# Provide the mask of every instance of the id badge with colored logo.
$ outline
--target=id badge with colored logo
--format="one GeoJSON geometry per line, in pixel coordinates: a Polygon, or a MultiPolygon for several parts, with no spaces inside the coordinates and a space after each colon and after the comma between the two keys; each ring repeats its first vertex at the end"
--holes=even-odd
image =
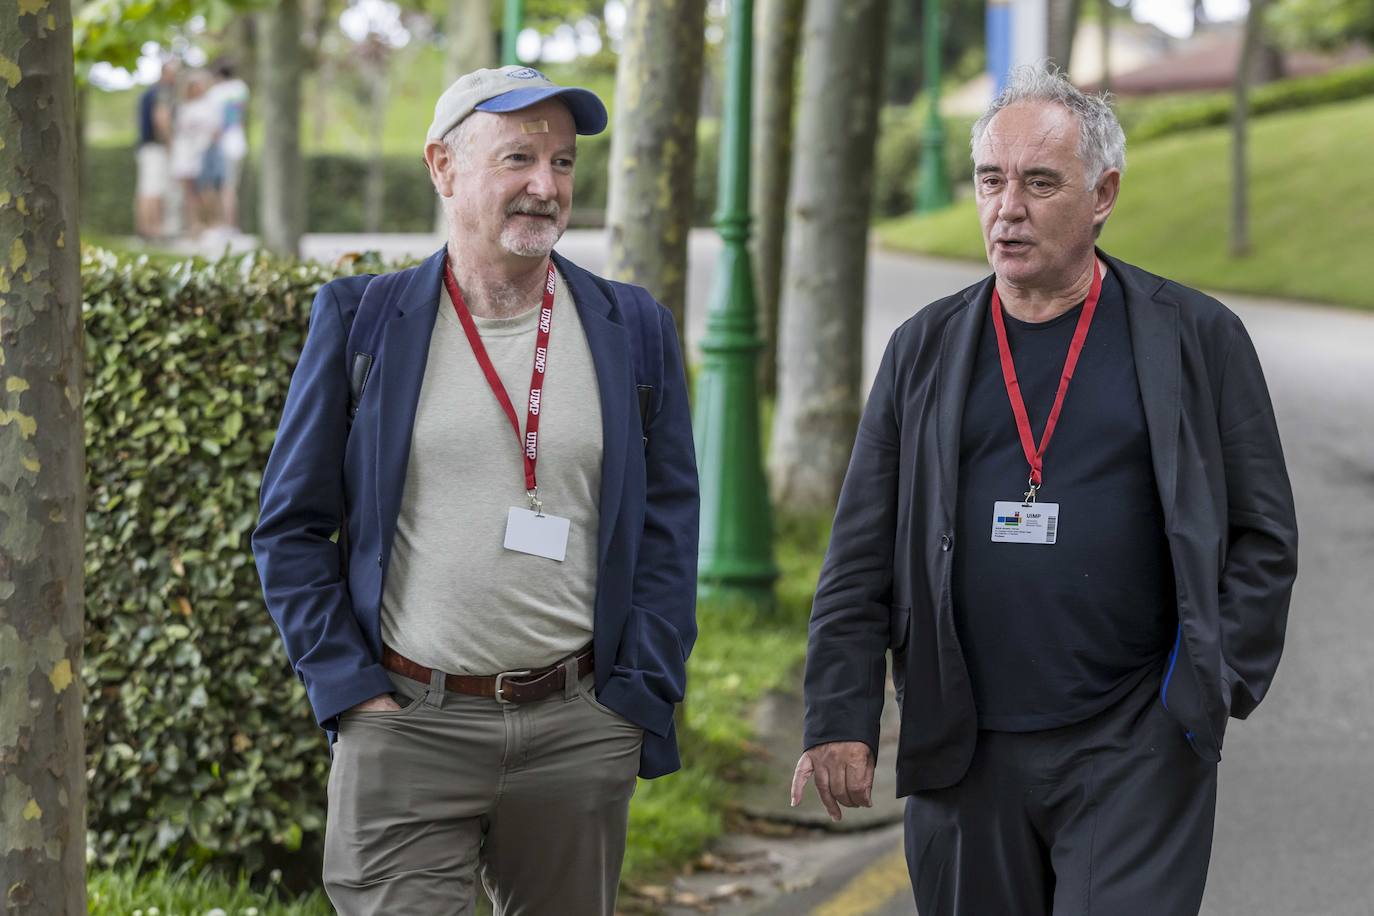
{"type": "Polygon", "coordinates": [[[1059,503],[1028,503],[1017,501],[997,501],[994,506],[991,540],[995,543],[1006,543],[1054,545],[1057,535],[1059,503]]]}

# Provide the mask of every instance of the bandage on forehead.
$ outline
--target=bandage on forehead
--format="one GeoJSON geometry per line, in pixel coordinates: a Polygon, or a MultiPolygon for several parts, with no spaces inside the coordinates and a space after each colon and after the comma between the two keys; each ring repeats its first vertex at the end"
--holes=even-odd
{"type": "Polygon", "coordinates": [[[528,134],[549,133],[549,126],[547,120],[532,120],[521,123],[522,134],[528,134]]]}

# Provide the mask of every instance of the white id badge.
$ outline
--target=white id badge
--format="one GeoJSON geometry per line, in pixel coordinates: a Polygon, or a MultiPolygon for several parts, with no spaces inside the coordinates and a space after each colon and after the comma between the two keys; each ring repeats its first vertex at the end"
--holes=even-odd
{"type": "Polygon", "coordinates": [[[995,543],[1013,543],[1052,545],[1056,542],[1059,507],[1058,503],[1026,503],[1018,501],[997,501],[994,506],[991,540],[995,543]]]}
{"type": "Polygon", "coordinates": [[[570,519],[549,515],[540,515],[528,509],[512,506],[509,510],[504,543],[504,548],[561,562],[565,559],[570,527],[570,519]]]}

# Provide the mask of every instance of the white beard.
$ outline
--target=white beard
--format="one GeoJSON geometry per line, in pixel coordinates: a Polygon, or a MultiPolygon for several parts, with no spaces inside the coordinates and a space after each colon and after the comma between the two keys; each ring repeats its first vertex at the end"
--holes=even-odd
{"type": "Polygon", "coordinates": [[[557,222],[551,220],[547,222],[531,222],[521,221],[520,225],[509,221],[499,236],[499,241],[502,247],[513,254],[524,257],[547,257],[561,237],[563,231],[557,222]]]}

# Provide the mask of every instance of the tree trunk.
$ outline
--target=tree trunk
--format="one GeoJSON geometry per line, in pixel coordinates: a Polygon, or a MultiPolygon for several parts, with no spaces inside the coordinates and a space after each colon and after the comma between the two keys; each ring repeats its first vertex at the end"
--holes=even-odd
{"type": "Polygon", "coordinates": [[[1232,134],[1232,200],[1230,253],[1232,257],[1243,257],[1251,252],[1248,221],[1248,173],[1247,150],[1248,142],[1249,86],[1253,77],[1256,58],[1262,39],[1262,22],[1266,0],[1252,0],[1245,24],[1242,45],[1234,82],[1234,102],[1231,122],[1232,134]]]}
{"type": "Polygon", "coordinates": [[[383,47],[374,48],[377,58],[367,70],[371,72],[369,89],[369,126],[370,152],[367,170],[364,201],[364,231],[368,233],[380,233],[384,213],[385,197],[385,122],[389,93],[389,51],[383,47]]]}
{"type": "Polygon", "coordinates": [[[1049,18],[1047,40],[1048,44],[1047,53],[1048,59],[1066,73],[1070,68],[1072,50],[1080,14],[1082,0],[1048,0],[1048,14],[1049,18]]]}
{"type": "Polygon", "coordinates": [[[334,61],[330,55],[321,55],[319,66],[312,81],[310,112],[310,133],[312,149],[317,151],[326,148],[326,131],[329,124],[330,114],[329,106],[330,92],[338,78],[334,61]]]}
{"type": "Polygon", "coordinates": [[[779,392],[773,430],[770,466],[775,503],[793,513],[832,512],[853,443],[860,407],[867,240],[880,95],[886,0],[810,0],[807,5],[802,51],[803,67],[793,171],[792,195],[779,340],[779,392]]]}
{"type": "MultiPolygon", "coordinates": [[[[493,67],[497,63],[495,34],[492,28],[491,0],[449,0],[445,27],[446,86],[465,74],[477,69],[493,67]]],[[[435,227],[438,234],[447,234],[447,224],[441,201],[436,196],[435,227]]]]}
{"type": "Polygon", "coordinates": [[[476,69],[494,67],[497,63],[496,35],[492,27],[491,0],[449,0],[445,31],[446,44],[445,49],[447,79],[450,83],[463,75],[476,69]]]}
{"type": "Polygon", "coordinates": [[[69,0],[55,0],[32,9],[10,3],[0,18],[0,351],[4,382],[0,395],[0,913],[85,914],[85,771],[80,670],[83,633],[84,444],[82,402],[84,356],[81,313],[72,17],[69,0]]]}
{"type": "Polygon", "coordinates": [[[299,0],[283,0],[260,14],[258,27],[261,98],[260,108],[264,123],[261,165],[259,224],[263,244],[275,254],[296,256],[304,226],[305,200],[304,171],[299,142],[301,111],[302,55],[299,0]]]}
{"type": "Polygon", "coordinates": [[[754,88],[754,117],[756,134],[752,159],[752,209],[755,222],[755,258],[759,330],[765,344],[759,359],[759,391],[767,396],[776,393],[778,312],[785,240],[785,221],[791,168],[792,124],[796,62],[805,0],[760,0],[755,35],[761,44],[755,61],[754,88]]]}
{"type": "Polygon", "coordinates": [[[607,276],[643,286],[673,313],[680,341],[684,341],[687,246],[693,208],[696,128],[704,42],[704,0],[634,0],[627,4],[627,16],[617,70],[615,112],[610,155],[610,183],[606,220],[609,242],[607,276]]]}
{"type": "Polygon", "coordinates": [[[1110,0],[1099,0],[1101,55],[1101,71],[1100,88],[1103,93],[1111,93],[1111,58],[1110,54],[1112,37],[1111,22],[1111,16],[1114,8],[1110,0]]]}

